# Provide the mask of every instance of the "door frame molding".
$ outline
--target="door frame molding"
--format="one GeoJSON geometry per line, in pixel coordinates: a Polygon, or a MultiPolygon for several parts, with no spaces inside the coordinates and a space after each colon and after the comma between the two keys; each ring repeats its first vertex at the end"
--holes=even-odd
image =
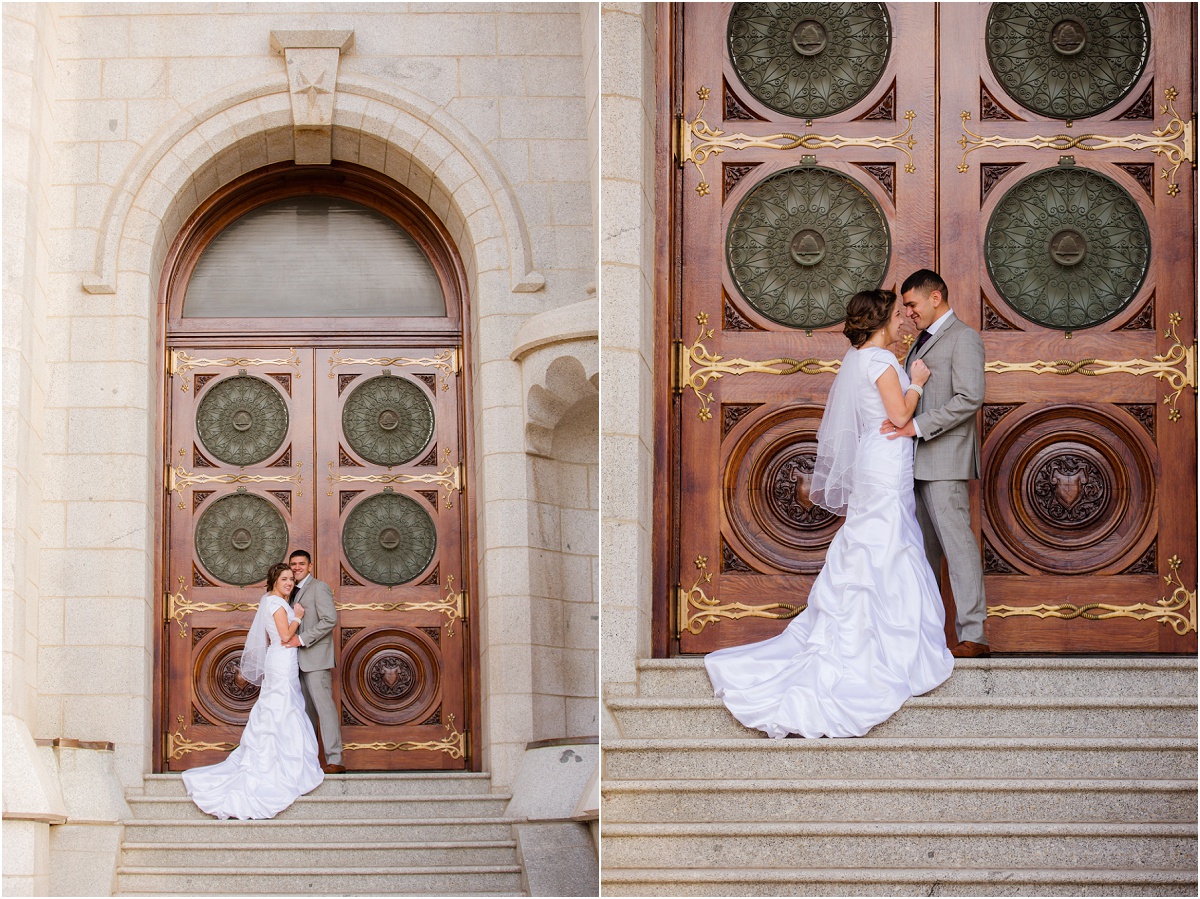
{"type": "Polygon", "coordinates": [[[301,166],[283,161],[249,172],[223,186],[196,207],[175,237],[158,274],[155,338],[156,367],[152,403],[156,421],[153,484],[155,495],[153,593],[152,771],[160,774],[168,769],[164,758],[168,687],[164,665],[165,602],[168,592],[168,549],[166,542],[171,499],[166,491],[165,470],[172,462],[167,438],[171,377],[168,373],[168,346],[180,340],[196,345],[275,347],[376,346],[383,344],[399,348],[437,343],[456,346],[460,354],[458,435],[466,481],[461,496],[463,591],[467,592],[464,700],[468,744],[465,771],[482,771],[482,706],[478,617],[478,559],[474,489],[470,489],[475,469],[472,421],[471,348],[468,336],[471,319],[471,304],[465,265],[449,231],[432,210],[404,186],[377,171],[353,163],[335,162],[327,166],[301,166]],[[258,206],[291,196],[315,193],[352,200],[383,214],[409,233],[427,254],[441,283],[447,306],[446,318],[306,318],[182,319],[181,312],[188,279],[205,247],[235,219],[258,206]]]}

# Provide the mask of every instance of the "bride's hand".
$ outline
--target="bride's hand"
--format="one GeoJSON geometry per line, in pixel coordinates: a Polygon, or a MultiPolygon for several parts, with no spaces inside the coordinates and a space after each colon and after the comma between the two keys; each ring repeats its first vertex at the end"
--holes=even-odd
{"type": "Polygon", "coordinates": [[[305,612],[304,606],[297,604],[293,608],[293,614],[296,619],[303,619],[305,612]]]}
{"type": "Polygon", "coordinates": [[[930,370],[922,358],[913,361],[910,367],[910,377],[913,384],[923,387],[928,380],[931,374],[930,370]]]}

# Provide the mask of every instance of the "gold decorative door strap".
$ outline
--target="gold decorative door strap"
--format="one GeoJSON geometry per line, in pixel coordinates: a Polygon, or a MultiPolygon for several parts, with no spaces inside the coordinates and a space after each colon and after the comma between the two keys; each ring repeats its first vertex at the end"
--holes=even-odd
{"type": "Polygon", "coordinates": [[[445,614],[448,619],[447,637],[454,637],[454,625],[457,620],[467,621],[468,596],[467,591],[453,592],[454,575],[448,575],[445,587],[448,594],[439,601],[416,602],[409,601],[389,603],[335,603],[337,611],[354,611],[358,610],[391,612],[402,611],[433,611],[445,614]]]}
{"type": "Polygon", "coordinates": [[[409,474],[339,475],[334,472],[334,463],[330,460],[329,468],[327,496],[333,496],[333,485],[340,482],[363,482],[385,484],[407,484],[416,483],[433,484],[446,491],[444,499],[445,508],[449,509],[453,508],[452,495],[457,492],[461,492],[463,480],[461,466],[448,465],[437,473],[425,474],[409,474]]]}
{"type": "Polygon", "coordinates": [[[1186,386],[1197,390],[1196,343],[1186,347],[1181,344],[1176,330],[1182,318],[1178,311],[1169,314],[1169,327],[1164,332],[1164,338],[1174,339],[1174,343],[1165,354],[1154,356],[1154,362],[1138,358],[1121,361],[1089,359],[1077,360],[1038,361],[1026,363],[996,361],[985,364],[985,371],[998,374],[1023,372],[1041,375],[1045,374],[1098,376],[1111,374],[1150,375],[1156,379],[1165,379],[1171,390],[1162,401],[1170,407],[1169,420],[1176,421],[1182,418],[1176,404],[1186,386]]]}
{"type": "Polygon", "coordinates": [[[335,350],[330,356],[329,363],[330,367],[329,378],[335,377],[335,368],[340,365],[361,365],[403,367],[433,367],[442,371],[441,382],[443,390],[448,390],[448,380],[451,375],[460,372],[461,360],[458,348],[449,348],[432,357],[419,358],[409,357],[379,358],[341,358],[341,349],[335,350]]]}
{"type": "Polygon", "coordinates": [[[971,131],[965,124],[972,119],[969,110],[960,114],[965,132],[958,142],[964,152],[957,171],[968,172],[967,156],[975,150],[1020,147],[1038,150],[1049,149],[1060,153],[1072,150],[1088,151],[1114,149],[1124,149],[1133,152],[1147,150],[1156,155],[1164,156],[1171,167],[1162,169],[1161,176],[1167,183],[1167,195],[1176,196],[1180,189],[1174,178],[1183,162],[1196,163],[1195,150],[1194,122],[1184,122],[1174,108],[1173,102],[1178,96],[1177,90],[1172,86],[1164,91],[1167,102],[1160,107],[1161,114],[1170,114],[1171,118],[1162,128],[1152,131],[1151,135],[1135,134],[1119,137],[1092,134],[1043,136],[1024,138],[1004,138],[997,135],[984,136],[971,131]]]}
{"type": "Polygon", "coordinates": [[[681,585],[676,585],[677,607],[677,634],[681,635],[685,631],[698,636],[707,625],[723,620],[737,620],[745,618],[788,619],[796,616],[806,608],[806,604],[793,604],[776,602],[759,605],[751,605],[738,602],[721,604],[715,596],[711,598],[706,595],[701,585],[711,583],[712,575],[707,569],[707,557],[701,555],[693,562],[700,573],[690,590],[684,590],[681,585]]]}
{"type": "Polygon", "coordinates": [[[178,760],[188,753],[212,750],[229,752],[236,748],[238,744],[230,742],[214,742],[192,741],[182,734],[187,726],[184,722],[182,715],[177,715],[177,721],[180,728],[174,733],[165,733],[165,751],[167,760],[178,760]]]}
{"type": "Polygon", "coordinates": [[[222,602],[214,603],[193,601],[184,596],[188,588],[182,576],[178,576],[178,581],[180,588],[179,592],[174,594],[168,593],[164,595],[164,620],[178,622],[180,638],[186,637],[187,622],[184,617],[193,613],[214,611],[221,612],[255,612],[258,608],[258,602],[222,602]]]}
{"type": "Polygon", "coordinates": [[[810,151],[823,148],[866,147],[877,149],[896,149],[908,159],[903,169],[910,174],[916,171],[910,152],[916,143],[916,138],[910,134],[916,114],[911,109],[903,115],[907,123],[903,133],[890,137],[849,138],[839,135],[827,136],[808,134],[779,133],[761,137],[754,137],[741,132],[727,135],[721,130],[711,128],[703,118],[705,104],[712,92],[705,85],[696,92],[702,104],[694,119],[689,122],[683,115],[677,116],[676,161],[680,167],[692,162],[702,179],[695,189],[702,198],[711,192],[702,167],[710,156],[716,156],[728,150],[763,149],[786,151],[800,149],[810,151]]]}
{"type": "MultiPolygon", "coordinates": [[[[302,488],[304,478],[299,470],[303,466],[303,461],[296,461],[296,474],[268,476],[264,475],[230,474],[211,475],[190,473],[181,466],[175,467],[168,466],[166,470],[166,487],[168,493],[177,492],[182,495],[183,491],[200,484],[212,483],[231,484],[240,484],[274,482],[293,482],[302,488]]],[[[297,496],[303,496],[302,489],[297,492],[297,496]]]]}
{"type": "Polygon", "coordinates": [[[726,360],[721,356],[711,354],[702,341],[713,338],[714,329],[707,328],[708,316],[704,311],[695,316],[701,331],[691,347],[685,347],[681,340],[674,343],[674,363],[672,367],[672,388],[678,393],[690,387],[702,403],[697,417],[703,422],[713,418],[709,405],[715,398],[713,392],[705,393],[703,389],[710,380],[715,380],[727,375],[738,376],[751,373],[777,375],[836,373],[840,366],[840,360],[821,360],[814,358],[799,360],[784,357],[763,361],[754,361],[741,358],[726,360]]]}
{"type": "Polygon", "coordinates": [[[290,366],[296,369],[295,377],[300,379],[300,360],[294,348],[289,348],[290,357],[281,359],[268,359],[229,357],[218,359],[196,358],[181,350],[172,349],[168,350],[167,371],[169,375],[179,375],[181,379],[181,391],[186,392],[190,389],[190,377],[189,372],[193,369],[204,367],[233,367],[242,368],[268,366],[290,366]]]}
{"type": "Polygon", "coordinates": [[[1168,586],[1175,585],[1172,596],[1163,597],[1152,603],[1138,603],[1124,606],[1104,603],[1091,603],[1080,606],[1069,603],[1054,605],[1044,604],[1026,607],[1000,606],[989,607],[987,616],[1001,618],[1024,616],[1070,620],[1077,618],[1093,621],[1102,621],[1120,618],[1140,620],[1153,620],[1170,627],[1180,636],[1197,631],[1197,590],[1188,591],[1178,573],[1181,562],[1177,555],[1168,560],[1172,573],[1163,577],[1168,586]]]}
{"type": "Polygon", "coordinates": [[[468,751],[468,733],[456,730],[454,713],[452,713],[447,716],[448,722],[444,727],[450,734],[439,741],[414,741],[358,743],[352,742],[343,743],[343,750],[376,751],[413,751],[428,750],[445,752],[453,759],[463,759],[468,751]]]}

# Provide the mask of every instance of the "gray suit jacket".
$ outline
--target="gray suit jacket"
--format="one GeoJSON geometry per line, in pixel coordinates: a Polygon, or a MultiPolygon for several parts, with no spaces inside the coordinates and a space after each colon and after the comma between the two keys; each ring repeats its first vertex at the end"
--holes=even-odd
{"type": "Polygon", "coordinates": [[[914,420],[923,437],[916,442],[914,461],[915,480],[966,480],[980,477],[980,453],[976,421],[976,414],[984,400],[984,348],[980,334],[956,317],[940,328],[921,348],[919,353],[906,359],[906,371],[915,357],[923,359],[932,371],[918,404],[914,420]]]}
{"type": "Polygon", "coordinates": [[[332,633],[337,623],[337,615],[334,598],[330,586],[311,575],[293,601],[302,605],[306,611],[298,632],[303,644],[298,650],[299,670],[310,671],[335,668],[334,642],[332,633]]]}

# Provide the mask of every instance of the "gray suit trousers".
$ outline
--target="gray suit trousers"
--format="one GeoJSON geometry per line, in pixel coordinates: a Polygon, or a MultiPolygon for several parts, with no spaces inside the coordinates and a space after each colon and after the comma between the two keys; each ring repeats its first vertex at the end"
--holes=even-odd
{"type": "Polygon", "coordinates": [[[315,729],[319,729],[321,740],[325,748],[326,763],[330,765],[341,764],[342,748],[339,717],[332,698],[332,668],[300,672],[307,713],[315,729]]]}
{"type": "Polygon", "coordinates": [[[942,558],[946,557],[957,613],[956,629],[959,640],[985,644],[984,623],[986,612],[980,551],[971,527],[968,485],[965,480],[916,480],[915,484],[916,510],[924,540],[927,559],[940,582],[942,558]]]}

